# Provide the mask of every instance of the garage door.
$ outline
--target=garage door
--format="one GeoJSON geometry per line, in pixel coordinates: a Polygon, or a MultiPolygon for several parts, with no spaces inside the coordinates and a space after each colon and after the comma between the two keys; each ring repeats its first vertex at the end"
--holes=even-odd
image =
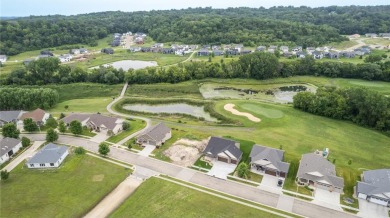
{"type": "Polygon", "coordinates": [[[388,203],[385,201],[374,198],[370,198],[369,202],[370,200],[370,202],[385,206],[387,206],[388,203]]]}
{"type": "Polygon", "coordinates": [[[276,176],[276,172],[274,171],[269,170],[265,170],[265,172],[266,174],[276,176]]]}
{"type": "Polygon", "coordinates": [[[227,158],[219,157],[218,155],[218,161],[224,162],[228,163],[228,159],[227,158]]]}

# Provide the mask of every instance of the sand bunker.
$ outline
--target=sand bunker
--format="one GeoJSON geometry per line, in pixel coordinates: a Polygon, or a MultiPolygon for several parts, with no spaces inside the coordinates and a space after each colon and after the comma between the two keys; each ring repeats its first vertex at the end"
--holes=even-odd
{"type": "Polygon", "coordinates": [[[164,155],[170,158],[174,164],[187,167],[193,165],[197,159],[201,156],[201,152],[203,151],[207,144],[207,139],[200,141],[184,139],[181,139],[177,141],[165,151],[164,150],[164,155]]]}
{"type": "Polygon", "coordinates": [[[243,112],[237,111],[239,110],[234,109],[235,105],[230,103],[228,105],[227,103],[224,107],[225,110],[230,112],[235,115],[241,116],[245,116],[246,117],[250,120],[254,122],[260,122],[261,120],[261,119],[256,117],[249,113],[243,112]]]}

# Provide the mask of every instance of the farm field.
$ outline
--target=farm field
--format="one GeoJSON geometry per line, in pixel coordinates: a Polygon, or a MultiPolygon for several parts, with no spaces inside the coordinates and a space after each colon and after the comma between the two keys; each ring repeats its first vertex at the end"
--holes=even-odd
{"type": "Polygon", "coordinates": [[[110,217],[163,217],[199,217],[200,214],[205,217],[278,217],[278,216],[259,210],[232,202],[212,195],[195,190],[167,181],[157,178],[151,178],[146,181],[120,206],[110,217]],[[234,210],[228,210],[230,208],[234,208],[234,210]],[[225,213],[227,209],[230,213],[225,213]]]}
{"type": "Polygon", "coordinates": [[[66,159],[59,169],[43,170],[33,170],[27,169],[22,163],[10,173],[10,178],[6,181],[1,181],[1,205],[2,217],[81,217],[96,205],[101,199],[115,188],[120,182],[124,180],[131,170],[112,164],[88,155],[81,155],[81,156],[70,154],[66,159]]]}

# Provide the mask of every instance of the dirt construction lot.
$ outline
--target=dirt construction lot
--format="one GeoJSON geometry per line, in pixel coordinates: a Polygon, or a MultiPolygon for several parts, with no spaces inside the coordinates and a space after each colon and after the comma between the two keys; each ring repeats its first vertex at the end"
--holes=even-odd
{"type": "Polygon", "coordinates": [[[185,139],[181,139],[177,141],[170,147],[170,148],[165,151],[164,150],[164,155],[170,158],[174,164],[175,164],[186,167],[191,166],[194,164],[197,159],[201,156],[201,152],[203,151],[206,146],[208,141],[207,139],[200,141],[185,139]]]}

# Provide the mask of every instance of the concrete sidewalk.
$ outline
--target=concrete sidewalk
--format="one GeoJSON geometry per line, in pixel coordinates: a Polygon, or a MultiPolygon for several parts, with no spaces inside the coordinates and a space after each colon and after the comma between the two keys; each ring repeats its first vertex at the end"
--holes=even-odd
{"type": "Polygon", "coordinates": [[[43,141],[35,141],[32,146],[31,146],[21,154],[14,159],[7,165],[1,170],[6,170],[9,172],[15,168],[17,166],[23,161],[27,158],[29,158],[33,156],[36,152],[36,150],[45,142],[43,141]]]}

